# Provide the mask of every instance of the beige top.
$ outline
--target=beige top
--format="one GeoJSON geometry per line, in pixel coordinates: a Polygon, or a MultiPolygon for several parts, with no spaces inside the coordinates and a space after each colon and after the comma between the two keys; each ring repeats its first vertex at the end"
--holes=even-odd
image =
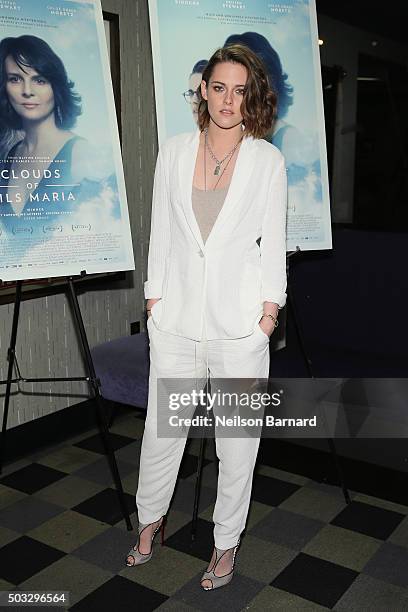
{"type": "Polygon", "coordinates": [[[193,209],[201,234],[204,243],[205,243],[211,231],[225,200],[229,186],[219,189],[206,191],[196,188],[193,184],[192,195],[192,203],[193,209]]]}

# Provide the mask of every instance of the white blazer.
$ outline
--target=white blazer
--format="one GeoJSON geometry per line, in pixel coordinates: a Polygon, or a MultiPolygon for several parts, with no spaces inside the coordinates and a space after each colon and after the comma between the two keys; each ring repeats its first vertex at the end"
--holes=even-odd
{"type": "Polygon", "coordinates": [[[198,129],[192,133],[184,133],[168,139],[160,149],[157,161],[154,181],[148,266],[148,279],[144,284],[145,298],[161,298],[152,308],[151,315],[155,324],[160,330],[195,340],[201,340],[204,314],[207,339],[230,339],[248,336],[252,333],[263,311],[263,301],[275,302],[282,308],[286,301],[286,235],[287,179],[284,157],[276,147],[264,140],[246,136],[241,143],[227,196],[206,243],[202,239],[192,206],[192,186],[200,133],[198,129]]]}

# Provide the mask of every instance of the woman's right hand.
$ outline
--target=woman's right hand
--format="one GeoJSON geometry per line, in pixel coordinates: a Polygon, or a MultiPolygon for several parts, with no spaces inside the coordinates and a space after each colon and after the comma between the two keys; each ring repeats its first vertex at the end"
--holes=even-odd
{"type": "Polygon", "coordinates": [[[147,317],[148,319],[151,315],[151,312],[150,312],[155,303],[159,301],[162,298],[149,298],[146,303],[147,317]]]}

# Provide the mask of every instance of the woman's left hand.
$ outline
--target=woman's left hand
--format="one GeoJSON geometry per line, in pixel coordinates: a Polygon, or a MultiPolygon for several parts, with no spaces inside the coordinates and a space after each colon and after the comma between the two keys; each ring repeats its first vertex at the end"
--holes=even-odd
{"type": "Polygon", "coordinates": [[[271,336],[275,328],[275,322],[269,317],[262,317],[258,324],[266,335],[271,336]]]}

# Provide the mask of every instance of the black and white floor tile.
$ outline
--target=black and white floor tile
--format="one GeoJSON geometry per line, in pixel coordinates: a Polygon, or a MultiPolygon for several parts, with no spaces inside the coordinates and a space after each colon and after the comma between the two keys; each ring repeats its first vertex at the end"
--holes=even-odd
{"type": "MultiPolygon", "coordinates": [[[[113,424],[111,438],[134,530],[128,533],[120,510],[109,467],[98,432],[94,431],[5,467],[0,483],[0,590],[61,590],[70,592],[70,603],[65,609],[90,612],[141,610],[179,611],[302,610],[332,610],[348,612],[367,610],[394,612],[408,610],[408,507],[353,491],[350,505],[346,504],[339,488],[314,481],[302,475],[258,463],[255,474],[251,507],[246,530],[239,549],[233,581],[227,587],[211,592],[204,592],[199,586],[200,578],[211,556],[213,526],[211,518],[216,494],[217,468],[212,440],[207,442],[200,499],[197,532],[193,542],[191,535],[191,521],[199,440],[188,441],[168,519],[164,545],[155,541],[153,559],[147,564],[134,568],[125,566],[126,553],[136,540],[137,519],[135,501],[143,420],[138,412],[122,418],[113,424]]],[[[261,457],[266,457],[268,440],[263,440],[261,457]]]]}

